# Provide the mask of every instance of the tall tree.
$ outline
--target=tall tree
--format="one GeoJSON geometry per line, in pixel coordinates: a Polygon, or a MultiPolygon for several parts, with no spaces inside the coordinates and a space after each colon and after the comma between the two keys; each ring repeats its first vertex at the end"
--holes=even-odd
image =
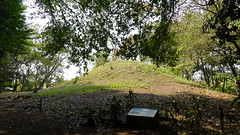
{"type": "Polygon", "coordinates": [[[237,70],[239,64],[240,58],[240,47],[239,43],[240,39],[239,33],[240,29],[239,25],[238,25],[240,21],[240,4],[239,0],[224,0],[220,1],[216,0],[209,0],[209,1],[206,6],[212,7],[216,7],[212,17],[208,19],[208,22],[206,26],[210,26],[207,28],[209,28],[215,31],[215,35],[212,37],[217,41],[218,41],[218,53],[222,56],[223,60],[227,64],[231,71],[234,78],[238,94],[240,94],[240,76],[239,70],[237,70]],[[218,8],[217,4],[219,4],[220,2],[220,6],[218,8]]]}
{"type": "Polygon", "coordinates": [[[9,69],[13,69],[15,59],[19,54],[23,54],[27,51],[27,47],[31,44],[26,40],[29,38],[30,34],[30,30],[26,27],[24,15],[23,16],[24,7],[22,4],[22,0],[1,0],[0,3],[0,36],[0,73],[1,71],[0,78],[0,92],[4,90],[4,85],[11,83],[13,79],[14,71],[9,69]],[[9,72],[4,72],[7,70],[9,72]]]}
{"type": "Polygon", "coordinates": [[[6,53],[9,53],[15,55],[23,53],[26,51],[26,47],[30,44],[29,43],[26,39],[28,39],[30,35],[30,31],[27,27],[25,22],[25,18],[23,14],[24,9],[26,8],[22,5],[22,0],[1,0],[0,3],[0,36],[0,59],[1,61],[4,57],[6,53]]]}
{"type": "Polygon", "coordinates": [[[176,38],[178,45],[178,50],[179,54],[178,63],[175,69],[180,71],[183,77],[189,79],[187,80],[191,80],[194,73],[198,71],[199,70],[198,66],[199,68],[200,61],[202,61],[206,62],[211,56],[210,57],[211,47],[209,46],[214,45],[214,44],[211,39],[211,34],[207,33],[203,33],[202,27],[204,20],[204,19],[203,15],[199,12],[197,12],[187,11],[183,13],[183,17],[177,22],[175,22],[172,28],[172,29],[176,31],[176,38]]]}
{"type": "MultiPolygon", "coordinates": [[[[236,7],[238,3],[232,1],[227,4],[221,0],[212,1],[200,0],[193,0],[188,7],[188,12],[191,14],[186,14],[184,18],[180,18],[178,24],[176,28],[178,31],[177,37],[180,44],[180,51],[179,64],[180,65],[176,66],[184,72],[184,76],[190,79],[195,72],[201,71],[203,80],[207,83],[208,86],[214,88],[218,87],[221,82],[223,87],[222,90],[223,90],[228,79],[230,83],[234,79],[236,83],[239,77],[238,65],[237,61],[239,61],[239,50],[237,49],[237,45],[239,46],[236,30],[236,25],[238,21],[234,21],[229,18],[233,13],[236,20],[237,12],[231,12],[225,7],[228,5],[228,8],[233,8],[230,10],[236,11],[240,11],[236,7]],[[233,40],[226,39],[227,37],[235,38],[235,43],[229,42],[233,40]],[[220,20],[220,15],[221,17],[225,16],[227,18],[220,20]],[[231,75],[227,72],[232,71],[231,75]],[[232,28],[235,27],[235,30],[232,28]],[[231,4],[235,3],[234,5],[231,4]]],[[[236,84],[237,89],[239,89],[237,82],[236,84]]]]}

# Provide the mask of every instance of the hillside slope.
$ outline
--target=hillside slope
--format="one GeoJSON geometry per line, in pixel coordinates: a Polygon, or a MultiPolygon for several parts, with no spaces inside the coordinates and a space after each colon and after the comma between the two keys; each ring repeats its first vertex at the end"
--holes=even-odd
{"type": "Polygon", "coordinates": [[[161,67],[157,68],[156,66],[139,62],[127,61],[113,61],[101,66],[95,68],[91,71],[83,76],[81,76],[76,79],[71,80],[58,85],[50,91],[61,91],[69,93],[74,92],[79,93],[83,88],[87,93],[87,90],[93,91],[114,89],[119,90],[123,92],[128,92],[129,89],[133,90],[136,93],[144,93],[170,96],[174,95],[178,95],[184,93],[195,94],[199,95],[210,96],[214,98],[219,98],[228,100],[232,100],[235,96],[215,91],[204,88],[200,88],[198,83],[188,81],[179,77],[175,75],[171,72],[169,68],[165,68],[161,67]]]}
{"type": "MultiPolygon", "coordinates": [[[[78,93],[64,98],[68,101],[70,96],[74,101],[67,104],[80,104],[97,110],[102,107],[104,108],[112,104],[116,104],[120,103],[119,98],[126,104],[122,105],[120,118],[124,122],[125,120],[125,114],[129,111],[130,107],[137,107],[158,108],[161,116],[168,117],[175,119],[178,134],[212,134],[221,133],[221,129],[219,115],[219,108],[222,107],[225,111],[225,115],[229,115],[228,112],[229,109],[235,118],[238,122],[240,113],[236,108],[231,108],[230,105],[232,101],[236,96],[199,87],[198,83],[190,82],[175,75],[171,72],[169,68],[157,67],[153,65],[129,61],[114,61],[98,67],[85,75],[59,85],[58,88],[52,91],[64,90],[65,94],[72,93],[78,93]],[[200,130],[197,125],[199,120],[200,130]],[[135,94],[130,94],[130,90],[135,94]]],[[[235,122],[231,123],[230,119],[225,118],[225,129],[228,133],[239,134],[240,125],[235,122]]],[[[161,125],[170,126],[171,130],[163,129],[168,132],[175,128],[173,123],[169,125],[163,122],[162,120],[161,125]]],[[[78,110],[84,110],[80,106],[78,110]]],[[[127,131],[126,135],[130,133],[127,131]]],[[[168,123],[170,121],[164,121],[168,123]]],[[[164,132],[160,130],[159,132],[164,132]]]]}
{"type": "MultiPolygon", "coordinates": [[[[126,61],[113,61],[115,62],[110,62],[104,65],[95,68],[90,72],[78,78],[77,81],[76,85],[83,85],[87,84],[100,85],[104,85],[109,86],[112,88],[118,87],[122,89],[127,88],[138,87],[142,87],[146,88],[152,84],[152,82],[159,81],[166,78],[164,74],[166,74],[167,70],[161,70],[152,65],[150,65],[138,62],[126,61]]],[[[66,83],[66,85],[68,85],[72,83],[77,80],[73,80],[71,81],[66,83]]]]}
{"type": "Polygon", "coordinates": [[[228,94],[202,88],[193,82],[190,82],[176,76],[167,68],[158,68],[152,65],[137,62],[127,61],[115,61],[96,68],[89,73],[72,80],[64,82],[50,89],[43,90],[38,92],[38,96],[32,95],[31,97],[17,94],[11,101],[9,94],[4,96],[8,98],[2,98],[0,93],[0,102],[4,100],[4,104],[0,104],[0,133],[19,134],[70,134],[117,135],[168,134],[222,134],[223,126],[226,134],[240,134],[240,128],[239,124],[240,116],[240,109],[236,107],[231,107],[230,105],[235,96],[228,94]],[[159,109],[159,121],[160,127],[156,130],[148,130],[142,129],[134,130],[126,128],[126,115],[132,107],[155,108],[159,109]],[[113,121],[113,112],[117,113],[119,123],[113,121]],[[224,126],[221,121],[220,118],[224,119],[224,126]],[[113,107],[117,107],[117,110],[113,111],[113,107]],[[222,108],[222,114],[219,108],[222,108]]]}

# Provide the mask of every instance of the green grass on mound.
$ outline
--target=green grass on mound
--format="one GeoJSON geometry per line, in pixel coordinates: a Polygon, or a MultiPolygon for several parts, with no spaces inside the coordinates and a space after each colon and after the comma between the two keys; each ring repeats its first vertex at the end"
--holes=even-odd
{"type": "Polygon", "coordinates": [[[81,94],[85,92],[94,92],[102,90],[117,89],[119,90],[137,88],[148,88],[155,83],[166,83],[170,82],[183,83],[185,84],[198,85],[194,82],[188,81],[179,77],[175,75],[171,68],[167,67],[157,67],[154,65],[133,61],[113,61],[101,66],[95,68],[91,71],[83,76],[62,83],[58,85],[53,88],[46,90],[39,91],[38,95],[53,96],[70,94],[71,93],[81,94]]]}
{"type": "Polygon", "coordinates": [[[82,86],[70,86],[55,88],[44,90],[39,91],[37,94],[37,95],[42,96],[61,96],[73,93],[76,94],[89,93],[93,93],[93,92],[106,90],[109,88],[105,86],[88,85],[84,85],[82,86]]]}

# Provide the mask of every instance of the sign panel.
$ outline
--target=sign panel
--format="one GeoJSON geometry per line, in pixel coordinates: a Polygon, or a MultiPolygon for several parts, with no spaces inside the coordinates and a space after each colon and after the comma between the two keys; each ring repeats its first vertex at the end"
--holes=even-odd
{"type": "Polygon", "coordinates": [[[148,117],[153,117],[151,118],[155,117],[158,111],[157,109],[153,109],[141,108],[132,108],[128,114],[126,115],[133,116],[148,117]]]}

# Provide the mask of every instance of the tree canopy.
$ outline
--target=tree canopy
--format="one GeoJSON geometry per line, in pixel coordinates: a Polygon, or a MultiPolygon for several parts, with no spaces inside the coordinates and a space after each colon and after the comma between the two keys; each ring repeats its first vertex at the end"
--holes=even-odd
{"type": "MultiPolygon", "coordinates": [[[[89,1],[83,0],[78,1],[74,0],[73,1],[59,0],[54,1],[46,0],[37,0],[37,5],[44,10],[43,14],[50,17],[43,41],[46,42],[46,46],[47,52],[53,54],[60,51],[70,51],[71,61],[78,64],[86,65],[88,60],[91,60],[93,55],[101,54],[106,58],[113,53],[127,59],[135,59],[139,56],[144,57],[148,56],[155,65],[166,64],[172,66],[177,66],[179,59],[179,51],[176,39],[176,32],[172,28],[172,24],[176,22],[181,22],[181,16],[186,10],[201,12],[205,24],[195,24],[201,25],[203,29],[199,33],[209,32],[214,34],[209,37],[207,45],[208,50],[203,50],[202,55],[209,53],[208,57],[202,59],[201,56],[196,56],[200,59],[195,59],[196,67],[191,73],[192,75],[200,69],[203,71],[207,70],[212,72],[219,71],[219,67],[223,67],[222,72],[230,70],[234,78],[239,93],[240,90],[239,74],[237,67],[239,59],[239,4],[237,0],[227,1],[229,0],[194,0],[190,1],[170,0],[151,0],[147,1],[141,0],[93,0],[89,1]],[[211,64],[215,62],[209,58],[218,56],[217,66],[211,64]],[[210,42],[211,40],[216,42],[210,42]]],[[[205,82],[213,82],[207,79],[211,72],[203,72],[205,77],[205,82]]],[[[213,85],[219,85],[218,78],[213,85]]]]}
{"type": "Polygon", "coordinates": [[[27,39],[29,39],[30,33],[30,29],[26,26],[25,19],[24,15],[22,14],[25,8],[22,4],[22,0],[1,0],[0,3],[0,36],[0,74],[0,92],[4,89],[4,85],[9,85],[9,84],[12,80],[12,76],[14,76],[12,69],[16,68],[13,66],[17,63],[16,58],[18,55],[26,53],[30,44],[27,39]]]}
{"type": "MultiPolygon", "coordinates": [[[[180,0],[70,0],[36,0],[36,5],[41,9],[37,12],[40,16],[49,18],[49,22],[41,34],[41,49],[35,46],[30,49],[28,39],[31,34],[25,23],[25,19],[23,15],[24,7],[21,0],[14,1],[8,0],[2,0],[0,10],[0,26],[1,30],[0,57],[1,72],[6,73],[1,75],[12,84],[14,79],[8,79],[14,77],[16,82],[22,79],[17,78],[20,71],[15,68],[21,65],[39,65],[54,67],[49,60],[64,53],[69,55],[69,60],[81,68],[82,64],[87,70],[87,63],[101,57],[101,61],[105,62],[110,55],[125,59],[147,59],[158,66],[163,64],[173,67],[176,73],[181,75],[189,80],[193,78],[194,74],[198,73],[208,86],[214,89],[222,87],[222,92],[228,83],[234,81],[238,94],[240,91],[239,66],[240,56],[239,35],[239,4],[238,0],[194,0],[190,1],[180,0]],[[33,53],[41,54],[29,63],[22,59],[31,59],[29,54],[27,58],[23,54],[33,53]],[[8,71],[5,69],[12,69],[8,71]]],[[[56,63],[63,61],[58,56],[56,63]]],[[[3,79],[1,82],[3,87],[3,79]]],[[[62,67],[60,63],[59,67],[62,67]]]]}
{"type": "Polygon", "coordinates": [[[48,0],[37,0],[38,5],[43,8],[48,17],[50,15],[50,22],[48,23],[47,32],[44,40],[47,44],[46,48],[52,53],[57,51],[70,50],[71,52],[71,60],[76,63],[86,63],[86,60],[90,60],[92,55],[99,53],[104,53],[106,58],[112,51],[122,52],[121,55],[124,55],[128,58],[134,59],[139,55],[147,55],[154,59],[157,63],[166,61],[163,56],[160,56],[158,52],[170,52],[165,54],[172,55],[174,51],[165,48],[171,48],[170,46],[160,47],[169,40],[172,35],[169,34],[168,28],[174,16],[178,0],[164,0],[158,1],[154,0],[146,1],[138,0],[140,1],[128,0],[95,0],[87,1],[83,0],[79,1],[74,0],[72,1],[57,0],[53,2],[48,0]],[[126,45],[130,32],[134,30],[137,31],[136,41],[127,46],[126,45]],[[148,41],[143,40],[152,36],[152,38],[148,41]],[[135,52],[128,53],[126,52],[133,50],[135,52]],[[158,36],[159,32],[163,35],[158,36]],[[162,43],[157,42],[161,39],[162,43]],[[148,47],[144,45],[148,43],[148,47]]]}
{"type": "Polygon", "coordinates": [[[25,8],[22,4],[22,0],[1,0],[0,3],[0,36],[0,60],[2,60],[4,56],[8,53],[16,56],[25,52],[29,43],[27,40],[28,39],[30,35],[30,31],[26,25],[24,15],[22,14],[25,8]]]}
{"type": "Polygon", "coordinates": [[[55,78],[62,76],[59,73],[61,69],[62,64],[61,62],[63,57],[57,56],[51,57],[43,54],[45,51],[36,45],[30,40],[34,38],[33,31],[26,23],[24,14],[25,7],[22,2],[22,0],[1,0],[0,3],[0,65],[0,93],[6,89],[4,88],[10,88],[13,92],[20,91],[26,91],[42,89],[44,85],[50,84],[55,78]]]}
{"type": "Polygon", "coordinates": [[[219,1],[211,0],[209,0],[208,6],[212,7],[211,6],[215,7],[215,13],[213,10],[213,15],[208,21],[206,26],[209,26],[210,29],[214,30],[215,34],[212,38],[218,41],[218,47],[214,48],[215,50],[217,49],[218,54],[222,56],[222,62],[227,64],[227,65],[230,69],[234,78],[237,89],[238,94],[240,94],[240,79],[239,72],[237,68],[237,65],[239,65],[240,57],[239,33],[240,27],[239,23],[240,21],[240,4],[238,0],[230,0],[232,1],[224,0],[220,1],[220,5],[221,6],[217,6],[217,3],[219,3],[219,1]]]}

